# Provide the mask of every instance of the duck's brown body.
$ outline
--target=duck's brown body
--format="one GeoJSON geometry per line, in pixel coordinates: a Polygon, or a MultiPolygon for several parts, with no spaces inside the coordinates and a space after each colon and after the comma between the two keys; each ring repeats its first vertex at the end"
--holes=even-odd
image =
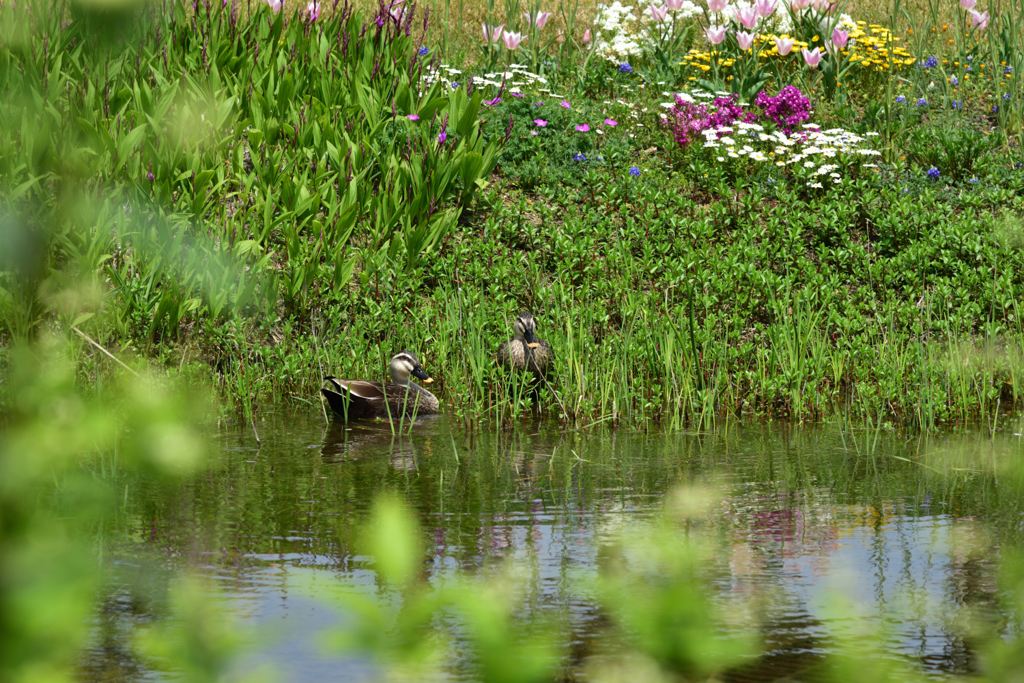
{"type": "Polygon", "coordinates": [[[500,366],[519,371],[529,371],[536,375],[545,375],[552,365],[553,357],[553,351],[547,341],[537,339],[538,348],[529,348],[528,343],[522,339],[512,339],[502,343],[497,350],[497,361],[500,366]]]}
{"type": "Polygon", "coordinates": [[[535,338],[536,323],[530,311],[522,311],[513,322],[514,337],[500,344],[495,358],[500,366],[521,372],[530,372],[539,377],[545,376],[553,365],[554,355],[553,350],[547,341],[535,338]]]}
{"type": "Polygon", "coordinates": [[[432,393],[411,382],[407,385],[356,380],[345,380],[329,377],[326,381],[332,386],[321,390],[333,412],[345,419],[397,418],[437,414],[439,410],[439,401],[432,393]]]}
{"type": "Polygon", "coordinates": [[[414,376],[428,383],[432,381],[422,369],[416,355],[408,351],[401,351],[392,357],[389,369],[393,382],[387,383],[359,380],[350,380],[327,377],[325,381],[330,385],[320,390],[334,413],[346,420],[382,418],[398,419],[422,415],[431,415],[439,412],[439,401],[433,394],[410,381],[410,376],[414,376]]]}

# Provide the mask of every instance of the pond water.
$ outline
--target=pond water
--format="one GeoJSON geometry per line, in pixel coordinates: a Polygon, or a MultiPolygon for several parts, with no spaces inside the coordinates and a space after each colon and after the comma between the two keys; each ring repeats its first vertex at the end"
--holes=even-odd
{"type": "MultiPolygon", "coordinates": [[[[258,654],[247,655],[244,670],[270,665],[287,681],[370,680],[376,672],[369,661],[331,653],[320,646],[321,634],[346,620],[329,598],[338,585],[355,586],[370,595],[380,588],[370,559],[359,554],[354,531],[381,492],[395,492],[412,506],[431,547],[425,572],[431,582],[460,571],[478,574],[509,560],[527,565],[532,600],[564,610],[572,635],[566,678],[586,680],[584,661],[607,653],[608,643],[597,635],[605,618],[579,588],[579,577],[595,572],[601,548],[624,535],[642,535],[662,509],[665,495],[679,485],[711,486],[720,496],[700,521],[716,542],[713,589],[722,602],[758,595],[762,657],[731,676],[733,680],[773,680],[795,675],[848,634],[887,626],[889,654],[939,676],[971,672],[975,657],[957,622],[965,609],[995,604],[1000,548],[1020,542],[1021,479],[1011,466],[1022,454],[1020,430],[910,439],[894,433],[828,425],[798,428],[722,425],[711,433],[641,433],[600,427],[571,431],[550,422],[528,422],[506,431],[472,433],[442,417],[421,419],[400,437],[384,422],[326,425],[321,415],[308,411],[276,413],[257,425],[262,442],[259,446],[249,425],[227,424],[210,434],[213,466],[176,488],[141,486],[125,516],[115,565],[124,569],[195,567],[213,578],[241,623],[263,628],[258,654]]],[[[113,583],[97,618],[97,641],[80,670],[82,680],[163,680],[167,675],[145,668],[126,649],[133,628],[152,617],[123,579],[113,583]]]]}

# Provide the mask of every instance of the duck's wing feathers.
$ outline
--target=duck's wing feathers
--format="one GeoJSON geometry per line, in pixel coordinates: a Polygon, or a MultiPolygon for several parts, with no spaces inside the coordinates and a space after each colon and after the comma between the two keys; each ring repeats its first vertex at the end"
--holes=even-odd
{"type": "Polygon", "coordinates": [[[332,410],[337,414],[348,419],[359,419],[375,417],[385,402],[384,386],[380,383],[357,380],[345,380],[332,377],[328,377],[324,381],[329,384],[330,388],[324,387],[321,392],[327,400],[332,410]]]}

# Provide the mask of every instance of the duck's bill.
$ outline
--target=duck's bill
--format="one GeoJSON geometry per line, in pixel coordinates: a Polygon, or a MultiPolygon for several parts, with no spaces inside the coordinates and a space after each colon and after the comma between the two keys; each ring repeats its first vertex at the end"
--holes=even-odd
{"type": "Polygon", "coordinates": [[[527,346],[532,349],[534,349],[539,347],[539,343],[535,342],[531,342],[533,343],[528,343],[527,346]]]}
{"type": "Polygon", "coordinates": [[[421,380],[425,383],[429,384],[433,381],[419,366],[412,371],[412,375],[421,380]]]}

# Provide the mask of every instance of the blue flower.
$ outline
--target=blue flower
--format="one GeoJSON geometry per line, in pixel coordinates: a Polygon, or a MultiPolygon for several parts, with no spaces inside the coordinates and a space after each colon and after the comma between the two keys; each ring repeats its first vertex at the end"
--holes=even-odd
{"type": "Polygon", "coordinates": [[[972,67],[968,65],[968,66],[965,67],[965,71],[967,72],[971,72],[972,71],[972,67]]]}
{"type": "Polygon", "coordinates": [[[961,101],[959,100],[955,100],[950,103],[951,108],[955,110],[961,110],[962,106],[961,105],[961,101]]]}
{"type": "Polygon", "coordinates": [[[1009,100],[1011,96],[1010,93],[1006,93],[1003,95],[1003,99],[1005,100],[1009,100]]]}
{"type": "Polygon", "coordinates": [[[916,103],[918,107],[922,106],[926,106],[928,103],[926,99],[924,98],[919,98],[916,103]]]}
{"type": "Polygon", "coordinates": [[[1011,66],[1007,66],[1004,70],[1004,74],[1011,74],[1013,71],[1013,67],[1011,66]]]}
{"type": "Polygon", "coordinates": [[[424,56],[428,54],[429,52],[429,48],[425,46],[421,46],[418,52],[419,57],[420,56],[424,56]]]}
{"type": "Polygon", "coordinates": [[[453,81],[451,84],[451,88],[454,90],[458,89],[459,85],[460,84],[456,81],[453,81]]]}
{"type": "Polygon", "coordinates": [[[623,62],[618,68],[619,72],[626,73],[632,73],[633,69],[628,62],[623,62]]]}
{"type": "Polygon", "coordinates": [[[998,113],[999,109],[998,105],[993,105],[992,110],[993,113],[998,113]]]}
{"type": "Polygon", "coordinates": [[[937,66],[938,64],[937,58],[933,56],[929,56],[927,60],[926,60],[924,64],[924,68],[931,68],[937,66]]]}
{"type": "Polygon", "coordinates": [[[930,178],[934,181],[938,180],[940,176],[940,172],[937,168],[933,166],[928,170],[926,174],[930,178]]]}
{"type": "Polygon", "coordinates": [[[906,98],[904,96],[900,95],[896,97],[894,101],[898,104],[902,104],[906,102],[906,98]]]}
{"type": "Polygon", "coordinates": [[[975,184],[979,181],[978,180],[976,177],[972,177],[969,181],[969,183],[974,184],[975,184]]]}
{"type": "Polygon", "coordinates": [[[959,82],[956,76],[951,76],[949,79],[950,84],[954,87],[958,86],[959,82]]]}
{"type": "Polygon", "coordinates": [[[642,174],[640,168],[634,165],[629,168],[629,175],[634,177],[638,177],[642,174]]]}
{"type": "Polygon", "coordinates": [[[586,156],[582,153],[577,153],[573,158],[574,161],[579,162],[583,162],[587,160],[586,156]]]}

